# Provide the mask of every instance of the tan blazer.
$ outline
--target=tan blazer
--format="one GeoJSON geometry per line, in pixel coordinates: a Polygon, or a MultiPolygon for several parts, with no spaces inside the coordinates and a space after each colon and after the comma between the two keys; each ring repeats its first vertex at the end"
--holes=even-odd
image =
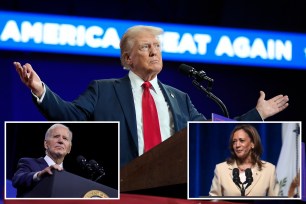
{"type": "MultiPolygon", "coordinates": [[[[245,196],[278,196],[279,186],[276,175],[276,170],[274,165],[268,162],[263,161],[264,164],[261,171],[259,171],[256,165],[252,170],[253,181],[251,185],[245,190],[245,196]]],[[[232,177],[232,172],[234,168],[237,168],[237,164],[235,163],[231,165],[224,162],[216,165],[214,173],[214,176],[209,194],[211,196],[237,196],[237,197],[241,196],[241,192],[238,186],[233,182],[232,177]]]]}

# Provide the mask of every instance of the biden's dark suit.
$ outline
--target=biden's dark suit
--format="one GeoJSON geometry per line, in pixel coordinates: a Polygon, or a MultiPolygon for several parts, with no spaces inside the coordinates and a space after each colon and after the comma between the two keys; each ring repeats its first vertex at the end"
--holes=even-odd
{"type": "Polygon", "coordinates": [[[17,170],[14,175],[12,179],[12,182],[13,186],[17,189],[17,193],[16,197],[24,197],[25,194],[34,188],[37,183],[33,179],[33,177],[35,173],[44,169],[49,166],[42,156],[39,158],[21,158],[18,162],[17,170]]]}

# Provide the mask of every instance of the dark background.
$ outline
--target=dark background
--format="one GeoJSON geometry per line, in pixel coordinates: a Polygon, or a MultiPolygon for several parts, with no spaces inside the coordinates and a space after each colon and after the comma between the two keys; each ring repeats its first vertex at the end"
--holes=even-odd
{"type": "MultiPolygon", "coordinates": [[[[88,123],[86,122],[65,122],[64,124],[70,129],[73,135],[71,152],[64,158],[64,169],[69,172],[79,175],[86,178],[91,179],[88,173],[78,161],[78,156],[83,156],[87,162],[94,160],[103,168],[105,175],[96,182],[106,185],[115,189],[118,189],[118,173],[119,159],[118,154],[119,124],[118,122],[103,123],[99,122],[88,123]],[[106,144],[110,148],[105,148],[106,144]]],[[[7,122],[5,126],[6,128],[6,150],[7,178],[12,178],[13,174],[16,170],[16,164],[21,157],[26,157],[37,158],[45,156],[44,140],[46,131],[55,122],[7,122]]],[[[94,175],[93,180],[97,179],[99,175],[94,175]]]]}
{"type": "MultiPolygon", "coordinates": [[[[1,0],[0,10],[57,14],[75,16],[147,21],[196,25],[270,30],[290,32],[306,33],[306,1],[273,0],[245,1],[240,0],[234,1],[216,0],[212,1],[178,0],[163,1],[157,0],[146,1],[142,0],[131,1],[123,0],[99,1],[95,0],[66,0],[62,1],[46,0],[42,1],[32,0],[1,0]]],[[[106,78],[115,78],[124,76],[127,72],[121,68],[119,57],[113,58],[88,56],[12,51],[0,50],[0,82],[1,104],[0,119],[4,125],[4,121],[36,121],[45,120],[33,104],[29,90],[22,84],[12,64],[14,60],[23,63],[29,62],[47,85],[66,100],[72,100],[80,94],[93,79],[106,78]]],[[[289,108],[275,116],[268,119],[270,121],[302,121],[302,130],[304,121],[306,121],[304,99],[306,95],[304,91],[306,76],[306,70],[298,70],[289,68],[283,69],[264,67],[200,63],[190,63],[188,64],[204,71],[215,81],[212,91],[226,104],[231,118],[255,107],[261,89],[265,91],[267,99],[279,94],[286,94],[290,97],[289,108]]],[[[188,93],[197,109],[210,119],[212,112],[222,114],[221,108],[192,85],[190,78],[181,75],[177,70],[179,65],[186,62],[178,62],[164,61],[164,67],[159,79],[163,82],[188,93]]],[[[92,136],[95,138],[108,136],[92,136]]],[[[14,164],[8,168],[14,168],[14,164]]]]}

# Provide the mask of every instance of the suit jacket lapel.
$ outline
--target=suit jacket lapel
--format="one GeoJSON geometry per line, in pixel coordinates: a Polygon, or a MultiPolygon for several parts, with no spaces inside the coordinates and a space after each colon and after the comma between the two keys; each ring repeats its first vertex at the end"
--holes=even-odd
{"type": "Polygon", "coordinates": [[[48,165],[46,161],[45,161],[43,157],[41,157],[37,159],[38,165],[40,166],[40,170],[42,169],[46,169],[44,168],[48,167],[48,165]]]}
{"type": "Polygon", "coordinates": [[[133,141],[138,149],[138,139],[137,132],[136,117],[134,101],[133,97],[131,84],[128,75],[127,76],[121,79],[116,80],[114,84],[114,87],[121,105],[124,114],[129,128],[132,136],[133,141]]]}
{"type": "Polygon", "coordinates": [[[253,181],[251,185],[247,188],[245,194],[246,196],[249,195],[249,194],[259,180],[261,176],[261,171],[258,170],[258,166],[256,164],[255,168],[252,169],[252,173],[253,181]]]}
{"type": "Polygon", "coordinates": [[[178,117],[175,114],[180,112],[179,109],[178,101],[177,101],[175,93],[170,91],[169,89],[159,81],[158,82],[158,83],[167,102],[169,106],[173,116],[174,126],[175,131],[179,131],[178,124],[178,120],[177,122],[178,117]]]}
{"type": "Polygon", "coordinates": [[[238,168],[237,164],[236,163],[235,161],[232,165],[230,164],[228,164],[228,169],[227,167],[228,171],[228,176],[230,181],[231,180],[230,184],[233,186],[235,186],[236,189],[240,192],[241,192],[241,189],[234,183],[233,178],[233,170],[234,168],[238,168]]]}

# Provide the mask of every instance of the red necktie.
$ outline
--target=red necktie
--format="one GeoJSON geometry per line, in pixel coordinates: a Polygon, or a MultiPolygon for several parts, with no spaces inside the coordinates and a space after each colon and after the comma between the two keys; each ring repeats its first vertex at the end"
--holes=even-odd
{"type": "Polygon", "coordinates": [[[149,150],[153,147],[161,142],[161,136],[159,123],[157,111],[155,103],[153,98],[150,92],[150,87],[152,86],[150,82],[144,82],[142,86],[143,86],[144,90],[142,98],[142,105],[143,121],[143,125],[144,145],[144,152],[148,151],[149,150]]]}

